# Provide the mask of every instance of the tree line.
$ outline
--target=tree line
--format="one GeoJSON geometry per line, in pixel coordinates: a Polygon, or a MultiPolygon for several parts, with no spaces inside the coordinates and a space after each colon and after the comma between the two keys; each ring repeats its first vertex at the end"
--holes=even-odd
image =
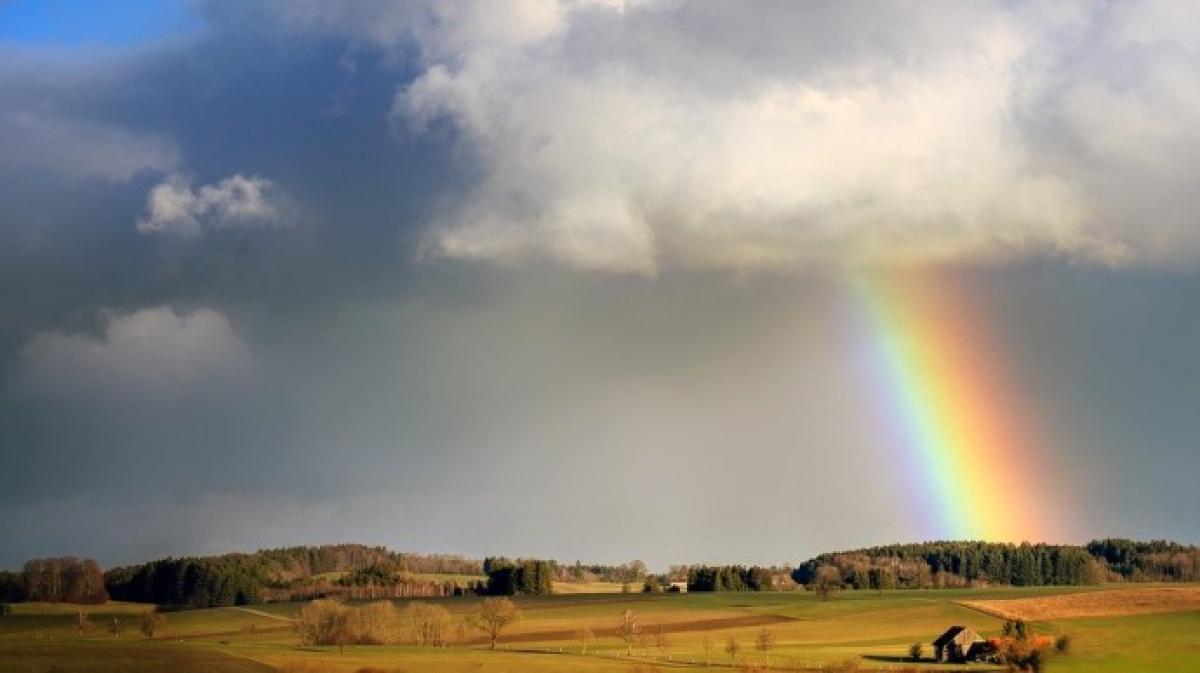
{"type": "Polygon", "coordinates": [[[251,554],[231,554],[219,557],[163,559],[137,566],[114,569],[108,573],[106,584],[110,595],[117,600],[151,603],[177,607],[200,608],[244,605],[261,602],[261,589],[267,582],[262,563],[251,554]]]}
{"type": "Polygon", "coordinates": [[[1092,542],[1085,546],[971,542],[931,542],[882,546],[820,555],[801,564],[793,571],[792,578],[799,584],[813,586],[819,577],[827,582],[832,568],[844,588],[871,590],[956,587],[996,584],[1019,586],[1052,585],[1083,585],[1114,581],[1188,581],[1200,577],[1200,551],[1197,547],[1157,541],[1149,542],[1112,539],[1092,542]]]}
{"type": "Polygon", "coordinates": [[[480,560],[457,555],[437,554],[418,554],[406,552],[393,552],[385,547],[354,544],[338,544],[315,546],[299,546],[260,550],[256,552],[269,566],[269,574],[276,579],[285,581],[289,579],[325,573],[344,572],[351,573],[369,568],[386,566],[397,572],[429,574],[433,573],[482,575],[482,564],[480,560]]]}
{"type": "Polygon", "coordinates": [[[712,566],[701,565],[689,567],[687,571],[687,588],[689,592],[702,591],[766,591],[774,588],[771,570],[767,568],[756,566],[747,567],[738,565],[712,566]]]}
{"type": "MultiPolygon", "coordinates": [[[[442,647],[451,643],[453,616],[444,606],[412,600],[402,612],[391,601],[379,601],[359,606],[351,606],[334,600],[315,600],[301,608],[295,618],[295,627],[302,644],[336,646],[342,651],[347,645],[386,645],[409,641],[423,646],[442,647]]],[[[465,639],[468,630],[478,630],[494,649],[503,630],[522,617],[516,606],[509,598],[487,598],[459,623],[458,636],[465,639]]]]}
{"type": "Polygon", "coordinates": [[[1086,547],[1088,552],[1105,563],[1111,573],[1130,581],[1175,581],[1188,582],[1200,580],[1200,548],[1161,540],[1154,540],[1146,542],[1111,538],[1090,542],[1086,547]]]}
{"type": "Polygon", "coordinates": [[[100,566],[92,559],[69,557],[55,557],[28,560],[20,572],[0,572],[0,603],[11,603],[27,601],[60,602],[87,604],[105,603],[109,598],[105,588],[105,578],[100,566]]]}
{"type": "Polygon", "coordinates": [[[552,591],[552,583],[555,572],[554,564],[550,561],[534,559],[520,559],[512,560],[502,557],[489,557],[484,559],[482,567],[488,579],[482,592],[495,596],[518,595],[550,595],[552,591]]]}
{"type": "Polygon", "coordinates": [[[207,557],[161,559],[143,564],[112,569],[106,576],[106,585],[112,598],[180,607],[208,607],[252,604],[269,598],[275,600],[348,594],[352,597],[359,597],[355,589],[362,587],[386,587],[394,589],[386,594],[413,596],[439,596],[452,594],[454,588],[452,584],[403,577],[402,573],[480,574],[483,565],[480,561],[454,555],[426,555],[393,552],[384,547],[352,544],[289,547],[261,550],[248,554],[238,553],[207,557]],[[340,580],[312,579],[323,573],[346,573],[340,580]]]}

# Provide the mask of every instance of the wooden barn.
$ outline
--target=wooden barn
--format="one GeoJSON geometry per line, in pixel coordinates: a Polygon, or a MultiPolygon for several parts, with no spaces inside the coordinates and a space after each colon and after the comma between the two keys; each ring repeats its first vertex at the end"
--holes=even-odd
{"type": "Polygon", "coordinates": [[[936,660],[940,662],[961,663],[979,658],[988,643],[974,631],[964,626],[957,625],[951,627],[933,642],[936,660]]]}

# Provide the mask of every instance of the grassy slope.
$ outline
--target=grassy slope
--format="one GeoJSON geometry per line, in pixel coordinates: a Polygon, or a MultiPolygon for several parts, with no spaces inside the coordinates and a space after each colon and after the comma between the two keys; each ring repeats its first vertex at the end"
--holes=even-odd
{"type": "MultiPolygon", "coordinates": [[[[285,620],[298,604],[254,606],[275,618],[231,608],[168,614],[167,641],[145,642],[136,631],[138,606],[116,605],[93,608],[94,633],[79,641],[73,627],[74,607],[18,605],[13,615],[0,621],[0,671],[77,670],[264,671],[263,664],[297,670],[353,672],[368,666],[388,671],[630,671],[639,666],[651,670],[648,659],[664,656],[650,645],[647,659],[632,663],[622,657],[625,646],[612,636],[596,638],[587,657],[578,655],[579,644],[570,634],[585,627],[601,633],[613,627],[622,611],[631,608],[651,635],[665,625],[672,661],[703,660],[703,639],[711,639],[713,663],[728,661],[722,646],[732,636],[743,646],[739,660],[761,659],[752,642],[762,626],[738,626],[738,620],[785,619],[768,627],[778,640],[771,663],[800,666],[862,657],[864,667],[891,667],[913,641],[928,643],[948,625],[962,622],[987,635],[999,631],[999,620],[955,603],[962,599],[1009,598],[1061,593],[1063,588],[844,593],[827,603],[805,593],[646,595],[581,594],[519,600],[525,615],[512,634],[535,634],[509,646],[522,652],[490,652],[477,646],[434,650],[411,647],[354,647],[341,654],[331,648],[299,648],[285,620]],[[101,630],[105,614],[123,614],[129,626],[119,642],[101,630]],[[687,631],[686,623],[716,619],[724,626],[716,631],[687,631]]],[[[1200,612],[1063,620],[1036,625],[1048,633],[1070,632],[1075,638],[1075,652],[1053,663],[1052,672],[1132,670],[1170,673],[1200,670],[1200,612]]],[[[459,616],[474,607],[477,599],[459,598],[440,601],[459,616]]]]}

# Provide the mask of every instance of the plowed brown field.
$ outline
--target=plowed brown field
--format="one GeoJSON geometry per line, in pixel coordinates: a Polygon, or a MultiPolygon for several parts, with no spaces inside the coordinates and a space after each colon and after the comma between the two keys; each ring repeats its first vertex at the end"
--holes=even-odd
{"type": "Polygon", "coordinates": [[[1078,617],[1109,616],[1149,613],[1200,610],[1200,586],[1189,585],[1176,587],[1148,587],[1087,592],[1032,598],[966,601],[961,604],[1003,619],[1047,620],[1078,617]]]}

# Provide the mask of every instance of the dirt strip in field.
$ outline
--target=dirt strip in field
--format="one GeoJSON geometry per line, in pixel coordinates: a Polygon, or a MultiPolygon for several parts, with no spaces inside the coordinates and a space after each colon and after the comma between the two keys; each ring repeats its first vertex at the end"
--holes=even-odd
{"type": "Polygon", "coordinates": [[[1033,621],[1100,616],[1111,616],[1195,610],[1200,610],[1200,585],[1188,586],[1128,588],[1015,599],[963,601],[963,605],[1003,619],[1022,619],[1033,621]]]}
{"type": "Polygon", "coordinates": [[[182,634],[175,635],[168,632],[161,637],[155,636],[159,640],[206,640],[239,636],[270,634],[290,632],[295,630],[295,626],[273,626],[271,627],[257,627],[252,631],[241,629],[198,633],[182,634]]]}
{"type": "MultiPolygon", "coordinates": [[[[770,614],[761,614],[722,618],[715,618],[658,624],[642,624],[642,633],[657,634],[660,630],[664,633],[679,633],[771,625],[796,621],[792,617],[770,614]]],[[[552,641],[572,640],[576,638],[577,630],[552,630],[509,634],[501,636],[497,642],[504,644],[526,643],[552,641]]],[[[617,627],[593,629],[595,637],[617,637],[617,627]]],[[[475,638],[467,644],[483,644],[488,642],[486,638],[475,638]]]]}

